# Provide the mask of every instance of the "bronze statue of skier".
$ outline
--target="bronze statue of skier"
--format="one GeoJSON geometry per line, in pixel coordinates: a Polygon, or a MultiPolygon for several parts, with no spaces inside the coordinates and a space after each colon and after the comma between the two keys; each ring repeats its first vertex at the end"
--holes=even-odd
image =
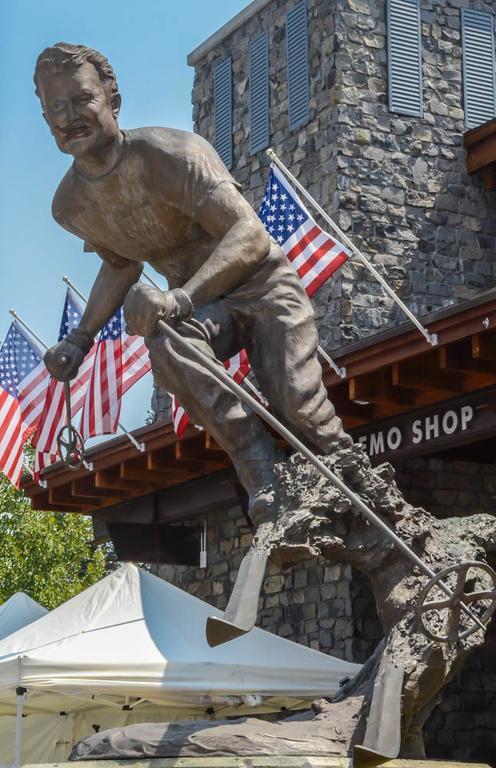
{"type": "Polygon", "coordinates": [[[203,425],[229,455],[250,498],[250,509],[253,516],[263,511],[277,453],[275,442],[258,417],[201,365],[171,343],[156,327],[159,319],[176,324],[181,333],[206,354],[224,361],[245,347],[253,370],[272,411],[297,435],[320,454],[329,453],[348,440],[327,396],[317,356],[318,337],[312,308],[298,277],[278,245],[271,239],[212,146],[197,134],[166,128],[119,129],[118,118],[121,101],[114,72],[104,55],[85,46],[59,43],[44,50],[38,58],[34,77],[44,116],[60,150],[75,159],[55,193],[52,211],[57,223],[84,241],[84,251],[95,252],[103,259],[79,327],[48,351],[44,360],[51,374],[59,380],[73,379],[96,334],[122,303],[129,331],[146,337],[156,384],[175,394],[194,423],[203,425]],[[169,291],[163,292],[138,282],[145,261],[168,279],[169,291]],[[193,317],[203,324],[183,323],[193,317]]]}

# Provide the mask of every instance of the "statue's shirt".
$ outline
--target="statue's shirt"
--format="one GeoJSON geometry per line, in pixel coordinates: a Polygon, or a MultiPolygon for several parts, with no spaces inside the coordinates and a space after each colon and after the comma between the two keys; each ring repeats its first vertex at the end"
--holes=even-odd
{"type": "Polygon", "coordinates": [[[119,161],[109,173],[95,179],[89,179],[79,174],[72,166],[63,179],[55,195],[52,208],[54,217],[61,226],[84,240],[86,250],[94,250],[103,255],[108,252],[124,259],[149,262],[168,278],[171,287],[184,284],[210,255],[218,242],[197,222],[197,216],[208,197],[219,184],[226,183],[239,187],[209,143],[196,134],[167,128],[144,128],[124,132],[123,150],[119,161]]]}

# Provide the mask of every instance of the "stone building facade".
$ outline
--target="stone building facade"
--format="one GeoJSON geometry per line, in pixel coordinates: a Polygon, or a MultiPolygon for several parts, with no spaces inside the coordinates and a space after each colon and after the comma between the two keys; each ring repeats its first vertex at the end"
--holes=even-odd
{"type": "MultiPolygon", "coordinates": [[[[268,160],[263,151],[250,154],[249,43],[261,30],[269,33],[270,145],[293,173],[380,270],[410,308],[419,315],[474,296],[496,285],[496,195],[486,190],[483,179],[467,175],[463,136],[465,132],[460,11],[463,7],[494,14],[494,3],[477,0],[421,0],[421,36],[423,71],[423,117],[412,117],[390,112],[388,98],[387,0],[308,0],[309,121],[295,131],[289,131],[285,18],[299,0],[257,0],[188,57],[196,72],[192,97],[195,130],[214,144],[214,64],[232,55],[233,109],[233,172],[251,203],[257,208],[264,192],[268,160]]],[[[368,583],[351,569],[312,561],[283,572],[270,565],[260,604],[260,627],[351,661],[365,661],[382,635],[368,583]]],[[[425,728],[429,756],[487,760],[496,753],[496,666],[490,652],[495,626],[486,645],[453,682],[425,728]]],[[[398,483],[409,501],[443,517],[476,510],[494,513],[496,493],[496,464],[423,458],[396,466],[398,483]]],[[[322,345],[330,351],[404,319],[363,266],[352,261],[319,291],[314,301],[322,345]]],[[[239,506],[225,514],[209,516],[207,569],[160,565],[160,575],[222,609],[226,604],[241,560],[251,541],[251,533],[239,506]]]]}
{"type": "MultiPolygon", "coordinates": [[[[260,31],[268,31],[270,80],[270,144],[300,181],[374,263],[411,308],[421,314],[476,294],[495,285],[496,208],[493,195],[485,190],[483,180],[468,176],[463,142],[464,124],[460,9],[464,6],[493,14],[495,4],[478,0],[422,0],[421,9],[424,114],[421,118],[404,117],[389,111],[386,9],[386,0],[308,0],[310,119],[302,128],[289,132],[285,16],[296,0],[275,0],[251,4],[256,10],[240,25],[208,46],[200,46],[188,59],[196,67],[192,98],[194,129],[214,144],[213,66],[225,57],[232,55],[234,157],[233,172],[251,203],[257,207],[263,195],[268,161],[263,152],[249,155],[249,43],[260,31]]],[[[322,341],[330,350],[403,318],[362,266],[351,263],[320,291],[315,301],[322,341]]]]}

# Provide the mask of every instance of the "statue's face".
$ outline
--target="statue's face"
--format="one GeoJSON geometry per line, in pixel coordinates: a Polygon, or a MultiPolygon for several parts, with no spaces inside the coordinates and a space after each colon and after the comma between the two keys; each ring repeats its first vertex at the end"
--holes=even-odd
{"type": "Polygon", "coordinates": [[[118,134],[117,118],[120,104],[120,98],[117,93],[113,98],[104,87],[94,66],[88,61],[75,67],[68,66],[60,71],[43,75],[40,84],[40,94],[46,120],[60,150],[76,157],[101,152],[118,134]]]}

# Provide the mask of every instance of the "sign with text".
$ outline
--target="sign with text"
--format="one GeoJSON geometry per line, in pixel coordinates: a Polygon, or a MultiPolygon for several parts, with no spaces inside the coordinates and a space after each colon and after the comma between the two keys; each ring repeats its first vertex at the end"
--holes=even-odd
{"type": "Polygon", "coordinates": [[[371,459],[386,460],[391,461],[431,453],[488,438],[496,435],[496,388],[493,387],[473,394],[406,413],[367,427],[352,429],[351,433],[355,441],[363,445],[371,459]]]}

